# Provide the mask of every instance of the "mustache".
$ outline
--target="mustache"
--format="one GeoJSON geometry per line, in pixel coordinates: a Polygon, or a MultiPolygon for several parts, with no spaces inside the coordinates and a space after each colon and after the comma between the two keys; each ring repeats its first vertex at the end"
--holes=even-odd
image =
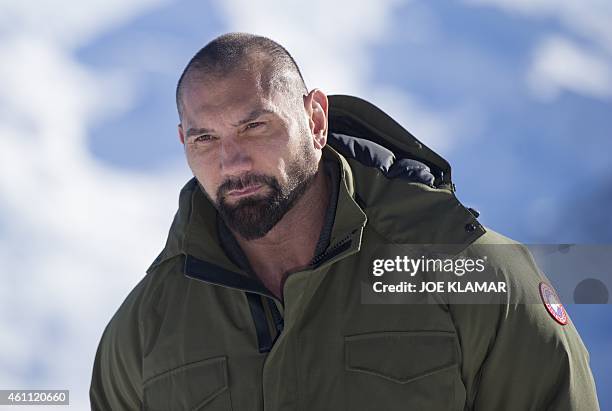
{"type": "Polygon", "coordinates": [[[217,197],[220,198],[229,191],[234,190],[241,190],[247,187],[255,185],[267,185],[274,189],[275,188],[280,188],[277,180],[273,177],[262,174],[255,174],[251,173],[235,177],[231,177],[225,180],[218,188],[217,193],[217,197]]]}

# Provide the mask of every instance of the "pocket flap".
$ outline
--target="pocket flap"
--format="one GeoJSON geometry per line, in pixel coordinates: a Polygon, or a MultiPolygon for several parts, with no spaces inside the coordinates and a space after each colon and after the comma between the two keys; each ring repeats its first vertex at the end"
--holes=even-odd
{"type": "Polygon", "coordinates": [[[198,410],[214,400],[218,396],[228,389],[228,381],[226,357],[222,356],[203,360],[183,365],[151,378],[144,385],[144,410],[198,410]]]}
{"type": "Polygon", "coordinates": [[[379,332],[349,336],[345,336],[345,366],[348,371],[360,372],[375,375],[398,383],[403,384],[458,366],[459,360],[459,350],[456,336],[453,332],[435,331],[408,331],[404,332],[379,332]]]}

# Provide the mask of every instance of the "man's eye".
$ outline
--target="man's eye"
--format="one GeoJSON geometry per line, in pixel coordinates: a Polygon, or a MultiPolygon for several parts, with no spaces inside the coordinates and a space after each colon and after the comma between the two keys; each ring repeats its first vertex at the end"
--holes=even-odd
{"type": "Polygon", "coordinates": [[[262,123],[264,122],[251,122],[246,125],[246,129],[253,129],[258,127],[264,124],[262,123]]]}
{"type": "Polygon", "coordinates": [[[208,141],[212,139],[212,136],[210,135],[202,135],[194,137],[193,141],[197,143],[198,142],[203,142],[208,141]]]}

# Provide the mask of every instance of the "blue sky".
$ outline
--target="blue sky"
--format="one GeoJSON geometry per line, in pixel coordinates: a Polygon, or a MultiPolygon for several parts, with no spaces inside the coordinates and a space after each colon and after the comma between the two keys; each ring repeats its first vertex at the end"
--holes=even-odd
{"type": "MultiPolygon", "coordinates": [[[[0,70],[0,279],[9,286],[0,290],[0,326],[14,331],[0,337],[0,386],[35,387],[58,384],[70,388],[77,408],[84,408],[92,358],[101,330],[163,244],[180,188],[189,175],[176,134],[174,86],[187,60],[212,37],[227,31],[248,31],[267,35],[286,45],[301,66],[309,87],[366,98],[388,112],[421,140],[450,161],[461,202],[480,210],[483,224],[525,243],[612,243],[612,162],[610,156],[612,137],[612,28],[612,7],[603,1],[487,0],[440,2],[385,0],[359,3],[312,1],[307,4],[273,1],[258,3],[237,0],[212,2],[155,0],[75,2],[60,0],[45,6],[0,2],[0,50],[11,59],[0,70]]],[[[612,306],[567,305],[590,352],[598,387],[611,386],[612,306]]],[[[612,396],[600,389],[602,409],[612,408],[612,396]]]]}

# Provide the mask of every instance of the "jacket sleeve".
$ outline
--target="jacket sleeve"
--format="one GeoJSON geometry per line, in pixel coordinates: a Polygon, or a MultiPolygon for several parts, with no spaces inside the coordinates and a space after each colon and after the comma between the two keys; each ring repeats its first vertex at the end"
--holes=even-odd
{"type": "Polygon", "coordinates": [[[494,304],[461,304],[449,305],[460,341],[462,353],[462,374],[467,394],[467,408],[475,411],[494,410],[516,410],[595,411],[599,410],[594,381],[589,366],[589,355],[570,319],[566,325],[562,325],[553,319],[540,299],[539,283],[549,281],[538,269],[525,246],[515,243],[489,249],[489,259],[498,281],[503,279],[508,285],[508,293],[494,304]]]}
{"type": "Polygon", "coordinates": [[[140,284],[129,295],[109,323],[104,331],[98,346],[94,362],[90,390],[90,399],[91,409],[95,411],[102,410],[142,410],[142,359],[140,322],[138,320],[138,306],[136,297],[140,284]]]}

